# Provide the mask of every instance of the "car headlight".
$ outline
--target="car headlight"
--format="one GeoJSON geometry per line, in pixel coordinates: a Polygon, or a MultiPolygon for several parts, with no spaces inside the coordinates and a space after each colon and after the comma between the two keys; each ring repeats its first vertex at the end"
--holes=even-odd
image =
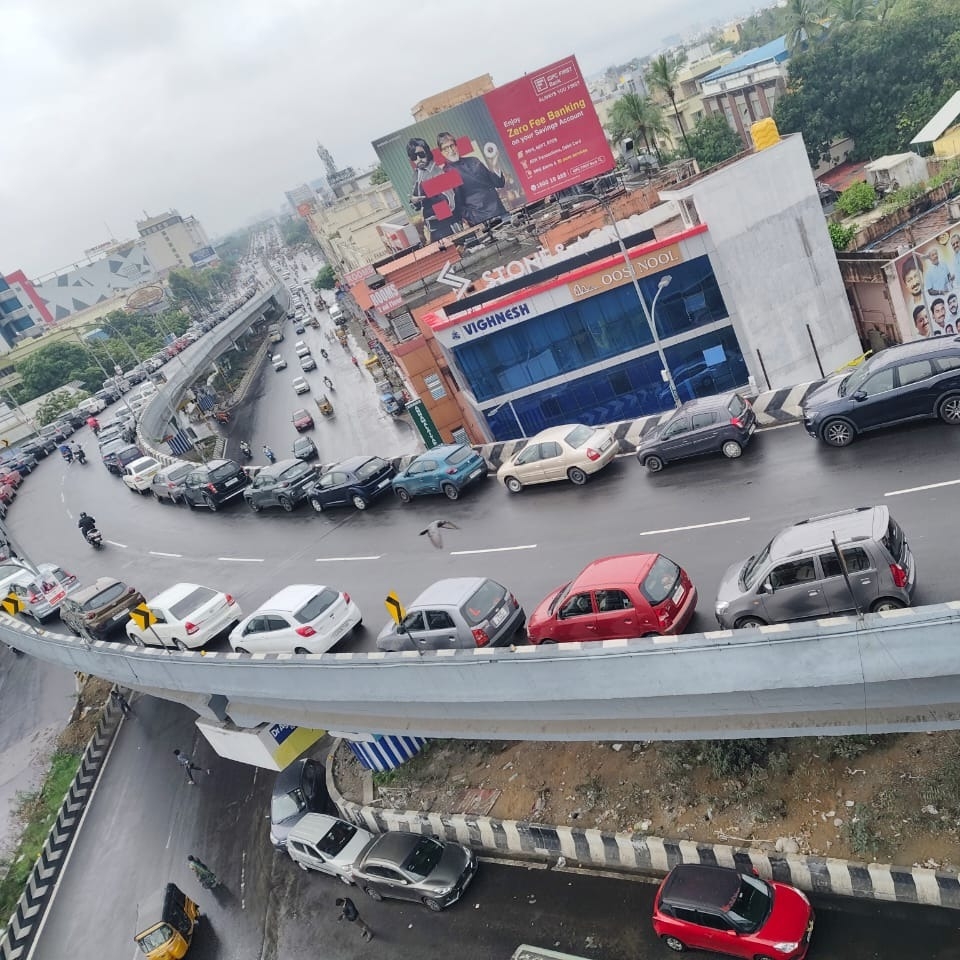
{"type": "Polygon", "coordinates": [[[718,601],[715,605],[715,609],[717,614],[721,614],[727,610],[730,604],[726,601],[718,601]]]}
{"type": "Polygon", "coordinates": [[[774,949],[779,952],[786,954],[795,951],[799,946],[799,942],[780,942],[773,944],[774,949]]]}

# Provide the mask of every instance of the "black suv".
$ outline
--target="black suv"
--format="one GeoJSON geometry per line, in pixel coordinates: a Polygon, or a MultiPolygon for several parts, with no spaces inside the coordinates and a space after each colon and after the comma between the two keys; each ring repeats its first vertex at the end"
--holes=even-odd
{"type": "Polygon", "coordinates": [[[357,456],[331,465],[325,470],[310,493],[310,503],[317,512],[321,512],[327,507],[350,504],[359,510],[363,510],[378,497],[391,491],[391,480],[397,473],[392,464],[381,458],[357,456]]]}
{"type": "Polygon", "coordinates": [[[913,420],[938,418],[950,425],[960,425],[960,336],[942,336],[895,346],[879,351],[847,375],[829,379],[805,398],[802,405],[804,426],[810,435],[832,446],[846,447],[861,433],[913,420]]]}
{"type": "Polygon", "coordinates": [[[306,499],[317,477],[318,472],[316,467],[299,459],[285,459],[265,467],[258,472],[251,485],[244,492],[244,498],[252,511],[258,512],[264,507],[278,505],[288,512],[292,511],[295,506],[306,499]]]}
{"type": "Polygon", "coordinates": [[[215,459],[199,465],[183,479],[183,498],[189,509],[202,505],[214,511],[233,497],[241,494],[249,481],[249,477],[236,461],[229,459],[215,459]]]}
{"type": "Polygon", "coordinates": [[[737,392],[696,399],[686,402],[663,423],[642,439],[636,455],[639,461],[652,472],[660,471],[668,462],[711,453],[721,453],[730,459],[739,458],[756,429],[756,417],[749,401],[737,392]]]}

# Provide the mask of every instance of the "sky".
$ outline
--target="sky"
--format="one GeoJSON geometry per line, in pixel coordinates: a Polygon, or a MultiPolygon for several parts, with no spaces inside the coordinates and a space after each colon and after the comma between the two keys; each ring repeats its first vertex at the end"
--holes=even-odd
{"type": "Polygon", "coordinates": [[[585,75],[657,50],[666,37],[750,11],[746,0],[677,0],[655,4],[638,0],[608,0],[597,9],[583,0],[451,2],[382,0],[147,0],[84,0],[0,0],[0,125],[0,274],[22,269],[32,279],[70,265],[100,242],[136,237],[135,220],[171,209],[198,217],[211,237],[222,235],[283,204],[285,191],[324,174],[315,150],[318,140],[330,150],[338,167],[367,168],[376,161],[370,141],[412,122],[410,107],[424,98],[487,72],[499,85],[574,53],[585,75]]]}

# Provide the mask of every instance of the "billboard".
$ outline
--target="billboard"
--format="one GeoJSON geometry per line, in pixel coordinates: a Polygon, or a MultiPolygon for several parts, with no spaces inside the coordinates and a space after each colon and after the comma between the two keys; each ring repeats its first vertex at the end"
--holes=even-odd
{"type": "Polygon", "coordinates": [[[907,340],[960,333],[960,239],[960,223],[953,223],[943,232],[894,261],[895,276],[906,310],[907,340]]]}
{"type": "Polygon", "coordinates": [[[506,214],[519,207],[613,170],[614,160],[576,59],[572,56],[372,142],[381,164],[409,214],[423,218],[425,238],[432,242],[506,214]]]}

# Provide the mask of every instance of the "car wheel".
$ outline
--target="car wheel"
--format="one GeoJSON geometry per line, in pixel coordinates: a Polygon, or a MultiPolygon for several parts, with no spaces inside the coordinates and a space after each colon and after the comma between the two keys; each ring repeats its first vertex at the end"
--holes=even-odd
{"type": "Polygon", "coordinates": [[[735,629],[744,629],[755,628],[767,625],[765,621],[756,617],[747,616],[740,619],[735,622],[735,629]]]}
{"type": "Polygon", "coordinates": [[[363,626],[363,619],[361,618],[353,628],[353,632],[358,632],[362,630],[363,626]]]}
{"type": "Polygon", "coordinates": [[[310,654],[310,651],[303,647],[298,646],[294,648],[294,653],[300,655],[305,655],[310,654]]]}
{"type": "Polygon", "coordinates": [[[176,648],[181,651],[187,651],[190,649],[184,641],[180,639],[175,639],[174,642],[176,648]]]}
{"type": "Polygon", "coordinates": [[[443,908],[441,904],[435,899],[427,897],[422,900],[423,904],[429,909],[434,912],[441,912],[443,908]]]}
{"type": "Polygon", "coordinates": [[[364,892],[373,900],[379,902],[383,900],[383,895],[373,887],[363,887],[364,892]]]}
{"type": "Polygon", "coordinates": [[[145,647],[145,642],[142,637],[135,634],[133,635],[128,635],[129,638],[134,645],[140,647],[145,647]]]}
{"type": "Polygon", "coordinates": [[[412,497],[408,490],[399,486],[396,490],[396,494],[398,498],[401,502],[406,504],[411,501],[412,497]]]}
{"type": "Polygon", "coordinates": [[[516,477],[510,476],[505,478],[504,483],[507,490],[512,493],[516,494],[522,491],[523,485],[516,477]]]}
{"type": "Polygon", "coordinates": [[[854,430],[850,424],[842,420],[835,419],[829,420],[823,425],[821,432],[822,439],[829,445],[836,447],[845,447],[851,444],[855,438],[855,434],[854,430]]]}
{"type": "Polygon", "coordinates": [[[539,645],[542,646],[548,645],[555,646],[557,642],[554,638],[545,638],[540,641],[539,645]]]}
{"type": "Polygon", "coordinates": [[[211,512],[216,512],[218,508],[216,501],[211,497],[209,495],[205,495],[204,498],[205,504],[207,505],[211,512]]]}
{"type": "Polygon", "coordinates": [[[317,499],[311,498],[310,503],[313,509],[318,513],[322,513],[324,509],[323,505],[321,501],[317,499]]]}
{"type": "Polygon", "coordinates": [[[960,396],[949,396],[940,403],[938,410],[938,415],[943,422],[952,425],[960,425],[960,396]]]}
{"type": "Polygon", "coordinates": [[[730,459],[734,459],[738,458],[742,455],[743,449],[740,443],[734,440],[729,440],[723,443],[721,450],[724,456],[730,459]]]}
{"type": "Polygon", "coordinates": [[[447,498],[452,501],[458,500],[460,495],[460,490],[453,484],[447,483],[442,486],[442,491],[447,498]]]}
{"type": "Polygon", "coordinates": [[[253,500],[248,500],[248,505],[252,512],[257,513],[261,512],[261,506],[257,502],[253,500]]]}
{"type": "Polygon", "coordinates": [[[241,646],[234,647],[234,652],[241,654],[250,655],[250,651],[241,646]]]}
{"type": "Polygon", "coordinates": [[[358,510],[364,510],[367,508],[368,504],[367,500],[362,496],[356,493],[352,498],[353,506],[358,510]]]}
{"type": "Polygon", "coordinates": [[[685,944],[677,938],[671,935],[667,935],[662,937],[663,942],[666,947],[671,950],[678,953],[685,952],[687,948],[685,944]]]}
{"type": "Polygon", "coordinates": [[[589,476],[581,468],[573,467],[567,471],[567,476],[571,483],[578,486],[586,484],[589,476]]]}
{"type": "Polygon", "coordinates": [[[282,509],[286,512],[292,512],[294,505],[292,501],[285,497],[281,497],[279,500],[279,504],[282,509]]]}
{"type": "Polygon", "coordinates": [[[662,470],[665,464],[663,460],[658,456],[649,456],[642,462],[649,472],[658,472],[662,470]]]}
{"type": "Polygon", "coordinates": [[[904,608],[905,604],[899,600],[892,598],[880,598],[871,605],[870,612],[876,613],[890,611],[904,608]]]}

